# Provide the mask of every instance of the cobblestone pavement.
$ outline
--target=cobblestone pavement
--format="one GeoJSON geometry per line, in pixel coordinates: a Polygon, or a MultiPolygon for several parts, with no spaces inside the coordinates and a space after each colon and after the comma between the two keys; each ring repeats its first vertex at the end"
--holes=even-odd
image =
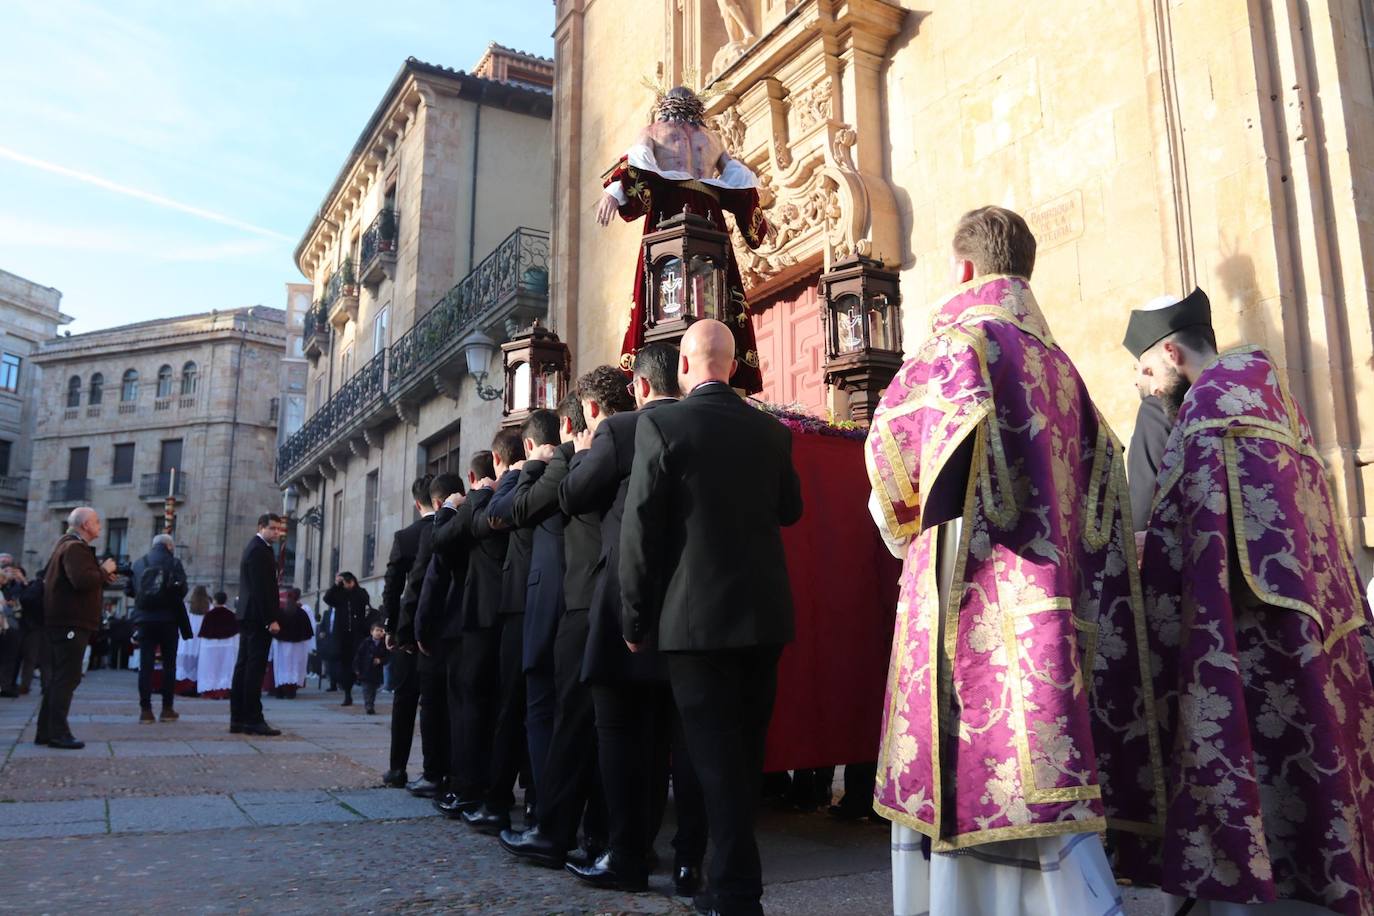
{"type": "MultiPolygon", "coordinates": [[[[382,693],[376,716],[366,716],[361,706],[339,708],[339,694],[306,689],[294,700],[265,699],[266,716],[285,733],[276,739],[229,735],[227,701],[178,698],[178,723],[138,724],[135,673],[99,671],[89,674],[77,692],[70,722],[87,747],[72,753],[32,745],[37,695],[0,701],[0,852],[4,878],[0,911],[62,913],[75,911],[249,913],[385,912],[422,913],[441,911],[524,914],[680,914],[692,912],[688,901],[673,898],[665,867],[651,879],[651,894],[632,895],[590,889],[565,874],[517,863],[492,840],[438,816],[427,802],[377,784],[387,762],[389,702],[382,693]]],[[[765,811],[760,827],[768,912],[821,916],[891,912],[887,832],[882,826],[839,824],[822,815],[765,811]]],[[[1126,910],[1134,916],[1159,912],[1150,901],[1138,900],[1126,910]]],[[[672,862],[667,829],[656,846],[666,862],[672,862]]]]}

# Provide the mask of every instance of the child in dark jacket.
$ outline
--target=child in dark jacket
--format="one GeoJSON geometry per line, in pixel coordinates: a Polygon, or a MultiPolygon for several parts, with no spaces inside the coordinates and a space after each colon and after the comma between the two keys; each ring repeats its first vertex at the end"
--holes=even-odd
{"type": "Polygon", "coordinates": [[[375,714],[375,700],[378,689],[383,682],[385,666],[388,660],[389,652],[385,644],[385,628],[379,623],[373,623],[371,629],[371,637],[360,644],[353,660],[353,669],[358,681],[362,685],[366,712],[369,716],[375,714]]]}

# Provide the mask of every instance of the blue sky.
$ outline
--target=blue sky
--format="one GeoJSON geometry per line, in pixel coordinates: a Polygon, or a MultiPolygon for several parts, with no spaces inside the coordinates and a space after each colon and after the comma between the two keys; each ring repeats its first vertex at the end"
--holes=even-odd
{"type": "Polygon", "coordinates": [[[259,303],[281,308],[285,283],[302,280],[290,255],[366,121],[406,57],[469,70],[490,41],[551,57],[552,0],[438,0],[305,2],[301,0],[124,0],[101,3],[60,0],[4,0],[0,8],[0,268],[63,291],[62,309],[76,320],[67,328],[76,333],[134,321],[259,303]]]}

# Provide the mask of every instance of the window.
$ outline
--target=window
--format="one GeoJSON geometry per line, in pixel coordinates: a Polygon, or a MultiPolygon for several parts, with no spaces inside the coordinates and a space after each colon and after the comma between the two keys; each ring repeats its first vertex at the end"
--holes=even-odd
{"type": "Polygon", "coordinates": [[[4,351],[0,356],[0,389],[12,392],[17,392],[19,387],[20,375],[22,360],[19,356],[4,351]]]}
{"type": "Polygon", "coordinates": [[[173,384],[173,371],[171,365],[164,365],[158,370],[157,381],[157,398],[161,399],[172,396],[173,384]]]}
{"type": "Polygon", "coordinates": [[[332,504],[332,544],[330,552],[330,569],[329,578],[331,582],[340,571],[340,560],[341,546],[344,530],[342,515],[342,508],[343,494],[341,490],[334,494],[332,504]]]}
{"type": "Polygon", "coordinates": [[[291,339],[292,355],[295,358],[304,358],[304,352],[303,337],[299,335],[293,335],[291,339]]]}
{"type": "Polygon", "coordinates": [[[79,481],[83,482],[88,479],[89,455],[89,447],[76,447],[69,449],[69,467],[67,477],[68,481],[79,481]]]}
{"type": "Polygon", "coordinates": [[[198,369],[195,361],[187,361],[182,368],[180,394],[184,397],[194,395],[196,392],[198,377],[198,369]]]}
{"type": "Polygon", "coordinates": [[[373,574],[376,555],[379,506],[379,470],[374,470],[368,474],[365,480],[364,526],[362,566],[363,576],[367,577],[373,574]]]}
{"type": "Polygon", "coordinates": [[[105,521],[106,547],[106,552],[110,555],[117,558],[128,558],[128,518],[110,518],[105,521]]]}
{"type": "Polygon", "coordinates": [[[343,350],[341,358],[341,373],[340,378],[346,382],[352,375],[353,355],[353,348],[351,345],[343,350]]]}
{"type": "Polygon", "coordinates": [[[133,479],[135,443],[117,443],[114,447],[114,456],[111,484],[131,483],[133,479]]]}
{"type": "Polygon", "coordinates": [[[103,396],[103,373],[95,373],[91,376],[88,403],[93,406],[102,404],[103,396]]]}
{"type": "Polygon", "coordinates": [[[167,531],[165,514],[160,512],[153,517],[152,533],[149,539],[163,533],[176,534],[176,519],[174,516],[171,531],[167,531]]]}
{"type": "Polygon", "coordinates": [[[323,378],[317,378],[315,382],[314,399],[314,411],[318,411],[322,405],[323,401],[323,392],[322,388],[323,382],[323,378]]]}
{"type": "Polygon", "coordinates": [[[120,398],[122,402],[131,402],[137,399],[139,376],[137,371],[133,369],[129,369],[122,375],[121,396],[120,398]]]}
{"type": "Polygon", "coordinates": [[[449,429],[423,444],[426,473],[437,476],[442,473],[462,473],[464,469],[460,455],[459,425],[455,424],[449,429]]]}
{"type": "Polygon", "coordinates": [[[9,440],[0,440],[0,476],[8,477],[10,473],[11,450],[12,444],[9,440]]]}
{"type": "Polygon", "coordinates": [[[384,306],[378,313],[373,323],[373,356],[378,355],[385,349],[388,343],[389,306],[384,306]]]}
{"type": "Polygon", "coordinates": [[[78,376],[73,376],[69,379],[66,403],[67,408],[76,408],[80,406],[81,393],[82,387],[82,379],[78,376]]]}
{"type": "Polygon", "coordinates": [[[269,423],[273,423],[277,422],[279,416],[280,402],[279,398],[274,397],[270,399],[269,408],[269,423]]]}

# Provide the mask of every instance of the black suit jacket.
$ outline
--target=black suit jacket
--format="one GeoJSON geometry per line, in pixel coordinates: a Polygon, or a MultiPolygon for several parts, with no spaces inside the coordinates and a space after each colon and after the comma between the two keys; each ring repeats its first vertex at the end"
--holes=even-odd
{"type": "Polygon", "coordinates": [[[496,625],[501,593],[502,575],[507,539],[506,533],[489,528],[485,510],[494,493],[489,488],[470,491],[462,506],[455,511],[441,509],[442,521],[437,514],[434,540],[436,549],[451,553],[456,550],[465,550],[467,554],[467,567],[461,606],[462,629],[467,630],[489,627],[496,625]]]}
{"type": "Polygon", "coordinates": [[[415,618],[425,574],[428,568],[433,551],[433,541],[438,513],[422,519],[414,561],[406,577],[406,584],[402,595],[395,633],[395,642],[400,646],[409,646],[415,643],[415,618]]]}
{"type": "Polygon", "coordinates": [[[462,604],[468,569],[468,560],[472,542],[470,538],[452,537],[456,530],[445,527],[454,524],[461,510],[444,507],[435,516],[435,546],[428,568],[425,573],[419,604],[428,619],[422,625],[417,614],[417,634],[427,647],[441,639],[455,639],[462,635],[462,604]],[[446,536],[441,539],[437,536],[442,526],[446,529],[446,536]]]}
{"type": "Polygon", "coordinates": [[[1134,530],[1142,531],[1148,528],[1158,471],[1172,427],[1163,404],[1158,398],[1151,396],[1142,400],[1138,411],[1134,430],[1130,441],[1127,460],[1128,485],[1134,530]]]}
{"type": "Polygon", "coordinates": [[[238,616],[241,620],[265,627],[274,622],[281,623],[281,612],[275,559],[272,548],[260,537],[255,534],[243,550],[240,566],[238,616]]]}
{"type": "Polygon", "coordinates": [[[499,480],[494,494],[487,507],[487,522],[499,521],[504,527],[492,530],[504,531],[508,538],[502,573],[502,588],[500,604],[500,614],[521,614],[525,612],[527,584],[531,563],[532,545],[534,528],[515,525],[513,513],[515,492],[521,475],[520,470],[508,470],[499,480]]]}
{"type": "Polygon", "coordinates": [[[399,620],[401,604],[409,572],[414,565],[419,546],[422,529],[433,526],[430,518],[422,517],[395,532],[384,576],[383,600],[384,627],[388,633],[395,633],[399,620]]]}
{"type": "Polygon", "coordinates": [[[550,462],[526,460],[516,487],[511,515],[514,523],[522,528],[534,526],[526,596],[522,663],[525,671],[538,669],[551,670],[553,666],[553,647],[559,618],[564,611],[565,527],[567,519],[559,505],[559,485],[567,473],[567,457],[573,453],[572,443],[565,443],[550,462]]]}
{"type": "Polygon", "coordinates": [[[642,414],[636,428],[633,463],[620,538],[620,575],[623,637],[638,644],[656,633],[662,651],[715,650],[787,643],[794,635],[792,602],[780,527],[799,520],[802,510],[800,483],[791,460],[791,432],[772,417],[748,404],[727,386],[715,383],[699,387],[684,399],[642,414]]]}
{"type": "MultiPolygon", "coordinates": [[[[564,529],[565,555],[564,594],[566,608],[576,610],[590,607],[601,549],[600,512],[574,513],[568,511],[564,489],[560,481],[559,494],[560,506],[568,519],[564,529]]],[[[563,480],[582,463],[589,451],[582,451],[565,458],[561,452],[550,462],[552,466],[563,460],[565,468],[563,480]]]]}
{"type": "Polygon", "coordinates": [[[612,683],[627,680],[651,680],[666,677],[666,669],[658,655],[647,647],[639,653],[630,653],[622,638],[619,566],[622,519],[635,450],[635,433],[640,417],[673,401],[657,400],[646,404],[641,410],[616,413],[601,423],[579,467],[570,473],[563,484],[569,508],[601,515],[601,553],[598,561],[589,617],[589,632],[583,667],[584,680],[596,683],[612,683]]]}

